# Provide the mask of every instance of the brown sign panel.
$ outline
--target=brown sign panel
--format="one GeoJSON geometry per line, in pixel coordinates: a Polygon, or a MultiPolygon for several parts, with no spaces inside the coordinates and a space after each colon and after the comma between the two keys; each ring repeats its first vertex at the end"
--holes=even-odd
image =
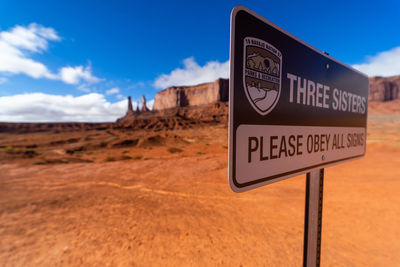
{"type": "Polygon", "coordinates": [[[367,76],[321,52],[300,40],[253,12],[242,6],[238,6],[232,11],[231,22],[231,31],[229,137],[229,181],[233,191],[240,192],[291,177],[296,175],[361,157],[365,154],[369,80],[367,76]]]}

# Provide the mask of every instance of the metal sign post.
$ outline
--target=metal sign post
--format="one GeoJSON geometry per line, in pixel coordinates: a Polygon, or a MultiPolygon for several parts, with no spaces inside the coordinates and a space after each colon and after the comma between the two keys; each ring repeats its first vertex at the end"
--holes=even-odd
{"type": "Polygon", "coordinates": [[[305,212],[304,233],[304,244],[303,267],[309,267],[320,266],[321,244],[322,217],[323,197],[323,191],[324,169],[320,169],[307,173],[306,184],[305,212]]]}

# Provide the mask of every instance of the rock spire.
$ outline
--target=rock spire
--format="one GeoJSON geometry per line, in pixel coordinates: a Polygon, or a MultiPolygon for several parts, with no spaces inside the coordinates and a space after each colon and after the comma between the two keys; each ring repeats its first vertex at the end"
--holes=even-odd
{"type": "Polygon", "coordinates": [[[141,112],[145,112],[149,111],[149,110],[146,105],[146,99],[144,95],[142,95],[142,105],[141,112]]]}
{"type": "Polygon", "coordinates": [[[127,114],[132,114],[134,113],[132,103],[131,98],[132,97],[128,96],[128,108],[126,114],[129,115],[127,114]]]}

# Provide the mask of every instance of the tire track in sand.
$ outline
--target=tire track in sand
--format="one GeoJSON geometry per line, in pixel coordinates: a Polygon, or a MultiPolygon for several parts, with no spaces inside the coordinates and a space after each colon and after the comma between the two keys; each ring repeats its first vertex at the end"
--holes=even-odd
{"type": "Polygon", "coordinates": [[[168,196],[181,197],[188,198],[207,199],[228,200],[226,199],[233,200],[231,199],[246,201],[258,201],[255,199],[251,199],[239,197],[220,196],[210,195],[193,194],[189,193],[163,190],[157,189],[153,189],[145,187],[142,184],[126,186],[115,183],[100,181],[95,182],[82,182],[67,184],[61,184],[52,186],[48,186],[43,189],[54,190],[61,189],[73,186],[78,186],[76,187],[85,186],[106,186],[126,190],[132,190],[137,189],[140,191],[147,193],[153,193],[168,196]]]}

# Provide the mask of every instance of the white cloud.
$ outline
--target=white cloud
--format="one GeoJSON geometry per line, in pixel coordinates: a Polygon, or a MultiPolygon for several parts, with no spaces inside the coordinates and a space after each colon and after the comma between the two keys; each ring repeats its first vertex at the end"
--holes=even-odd
{"type": "Polygon", "coordinates": [[[120,95],[120,89],[117,87],[113,87],[115,88],[112,88],[106,91],[106,95],[115,95],[116,98],[121,100],[126,98],[125,97],[125,95],[124,97],[121,93],[120,95]]]}
{"type": "Polygon", "coordinates": [[[9,31],[0,32],[0,39],[7,44],[16,48],[23,49],[35,52],[40,52],[48,49],[48,40],[56,41],[61,40],[54,29],[44,27],[35,23],[31,23],[28,27],[25,27],[17,25],[9,31]]]}
{"type": "Polygon", "coordinates": [[[90,65],[89,65],[84,68],[83,66],[69,67],[64,67],[60,69],[60,74],[59,74],[62,81],[69,84],[77,84],[81,82],[81,80],[90,83],[96,83],[102,80],[92,75],[90,65]]]}
{"type": "Polygon", "coordinates": [[[53,28],[43,26],[35,23],[31,23],[26,27],[18,25],[8,31],[0,31],[0,73],[13,74],[24,74],[36,79],[40,78],[44,78],[62,81],[69,84],[77,84],[81,81],[92,83],[98,82],[102,80],[92,75],[90,64],[86,67],[80,66],[71,67],[69,66],[61,68],[59,73],[53,73],[42,63],[31,58],[33,53],[41,53],[47,50],[49,41],[60,41],[61,39],[53,28]]]}
{"type": "Polygon", "coordinates": [[[154,101],[154,99],[151,100],[147,102],[146,101],[146,105],[151,111],[153,109],[154,101]]]}
{"type": "Polygon", "coordinates": [[[4,77],[0,77],[0,84],[2,84],[8,81],[8,79],[4,77]]]}
{"type": "Polygon", "coordinates": [[[374,56],[369,56],[364,63],[358,64],[353,65],[354,68],[359,70],[365,73],[369,76],[385,76],[383,77],[389,76],[400,75],[400,46],[394,48],[387,51],[381,52],[374,56]]]}
{"type": "Polygon", "coordinates": [[[121,90],[117,87],[113,87],[115,88],[112,88],[106,91],[106,95],[118,94],[120,91],[121,90]]]}
{"type": "Polygon", "coordinates": [[[121,94],[117,94],[116,97],[118,99],[125,99],[126,97],[125,96],[121,94]]]}
{"type": "Polygon", "coordinates": [[[141,88],[145,87],[146,83],[142,81],[138,81],[140,82],[136,82],[131,85],[130,88],[141,88]]]}
{"type": "Polygon", "coordinates": [[[223,63],[217,61],[213,61],[207,62],[204,66],[200,66],[192,57],[183,60],[184,69],[178,68],[174,70],[169,74],[163,74],[156,78],[154,82],[154,87],[158,89],[163,89],[171,86],[194,85],[202,83],[209,82],[213,81],[219,78],[229,78],[229,60],[223,63]]]}
{"type": "Polygon", "coordinates": [[[57,41],[61,39],[57,34],[54,29],[44,27],[38,24],[32,23],[28,27],[16,26],[9,31],[4,31],[0,32],[0,72],[3,72],[13,74],[25,74],[34,78],[42,78],[55,79],[58,77],[49,71],[45,65],[39,62],[32,60],[29,53],[30,52],[40,53],[48,48],[48,40],[57,41]]]}
{"type": "Polygon", "coordinates": [[[70,95],[54,95],[39,93],[30,93],[17,95],[0,97],[0,121],[6,122],[65,122],[69,121],[90,122],[111,122],[124,115],[127,108],[127,101],[125,100],[113,103],[108,102],[102,94],[93,93],[75,97],[70,95]]]}
{"type": "Polygon", "coordinates": [[[89,86],[88,88],[88,84],[84,83],[81,84],[76,87],[76,88],[81,91],[84,92],[88,93],[91,92],[92,92],[92,90],[89,86]]]}

